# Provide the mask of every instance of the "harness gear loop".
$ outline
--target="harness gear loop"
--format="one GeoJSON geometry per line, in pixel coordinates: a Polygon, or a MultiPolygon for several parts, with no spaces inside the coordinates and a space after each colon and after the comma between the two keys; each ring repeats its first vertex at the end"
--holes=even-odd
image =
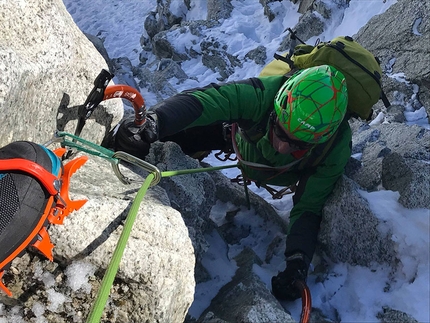
{"type": "Polygon", "coordinates": [[[236,178],[233,178],[229,180],[233,183],[237,183],[239,185],[244,187],[245,196],[248,210],[252,209],[251,208],[251,204],[249,195],[249,191],[248,186],[251,185],[252,181],[246,177],[243,171],[242,166],[241,168],[239,164],[238,168],[241,170],[241,174],[237,175],[236,178]]]}

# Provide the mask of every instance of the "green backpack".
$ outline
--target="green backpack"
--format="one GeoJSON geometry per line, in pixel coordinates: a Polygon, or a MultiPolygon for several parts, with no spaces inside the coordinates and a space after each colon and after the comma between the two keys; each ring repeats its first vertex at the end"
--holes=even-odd
{"type": "MultiPolygon", "coordinates": [[[[285,53],[281,55],[275,53],[275,59],[264,67],[259,76],[286,74],[293,72],[297,70],[325,64],[333,66],[344,74],[347,84],[349,100],[348,101],[348,110],[351,117],[359,117],[368,121],[372,115],[372,106],[381,98],[387,108],[390,104],[381,88],[381,79],[382,71],[378,61],[372,54],[349,36],[337,37],[330,41],[320,43],[315,46],[304,44],[300,44],[294,47],[289,53],[285,53]]],[[[294,39],[294,32],[291,38],[294,39]]]]}

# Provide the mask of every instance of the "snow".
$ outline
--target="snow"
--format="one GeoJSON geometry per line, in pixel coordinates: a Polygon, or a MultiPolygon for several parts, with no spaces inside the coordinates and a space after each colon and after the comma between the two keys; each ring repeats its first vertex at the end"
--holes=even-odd
{"type": "Polygon", "coordinates": [[[33,312],[36,317],[39,317],[43,315],[45,311],[45,305],[42,304],[38,302],[35,302],[32,309],[33,312]]]}
{"type": "Polygon", "coordinates": [[[412,29],[414,34],[419,36],[423,35],[418,31],[420,25],[422,21],[422,18],[417,18],[419,19],[416,19],[413,25],[412,29]]]}
{"type": "MultiPolygon", "coordinates": [[[[319,308],[331,319],[343,322],[374,322],[376,315],[384,305],[406,312],[421,322],[430,322],[429,291],[429,255],[430,209],[406,209],[398,203],[399,193],[381,190],[376,192],[361,192],[362,196],[368,200],[375,215],[382,220],[380,229],[385,232],[392,232],[392,239],[398,244],[401,268],[398,272],[390,273],[390,268],[379,265],[371,269],[341,263],[330,265],[328,280],[317,282],[316,277],[310,274],[308,284],[313,296],[313,305],[319,308]],[[389,277],[393,277],[391,285],[387,285],[389,277]]],[[[128,57],[134,66],[139,64],[140,38],[144,31],[143,25],[145,16],[156,7],[156,0],[134,0],[130,1],[110,0],[62,0],[80,30],[101,37],[111,58],[128,57]]],[[[301,16],[297,12],[298,6],[288,1],[270,3],[272,10],[281,14],[270,23],[263,14],[259,2],[252,0],[231,0],[234,7],[232,17],[224,20],[220,26],[204,32],[226,41],[232,54],[243,58],[248,51],[262,44],[267,48],[267,62],[271,60],[281,41],[286,27],[293,27],[301,16]]],[[[207,237],[210,247],[203,261],[213,280],[196,285],[195,300],[190,309],[190,314],[198,317],[223,285],[231,279],[237,267],[232,258],[246,246],[252,247],[263,260],[268,243],[274,238],[275,231],[261,222],[252,210],[240,210],[234,218],[235,226],[247,228],[252,234],[235,245],[227,245],[214,230],[207,237]]],[[[345,12],[334,14],[331,20],[326,22],[326,30],[318,37],[323,41],[341,35],[353,35],[374,16],[385,12],[397,0],[351,0],[345,12]]],[[[218,81],[217,74],[207,70],[199,59],[183,62],[182,67],[188,75],[198,80],[189,80],[179,85],[175,85],[178,91],[218,81]]],[[[95,270],[90,264],[77,262],[70,265],[66,271],[68,285],[74,290],[90,291],[88,280],[95,270]]],[[[270,278],[285,267],[284,259],[274,257],[270,263],[263,266],[254,266],[255,273],[270,287],[270,278]]],[[[173,8],[177,14],[186,15],[187,20],[206,19],[206,1],[191,1],[191,10],[186,12],[182,4],[173,8]]],[[[254,191],[273,205],[281,217],[288,217],[292,204],[291,195],[279,200],[272,200],[266,191],[250,186],[254,191]]],[[[258,75],[261,67],[248,61],[230,77],[229,81],[258,75]]],[[[424,107],[404,112],[408,123],[417,123],[428,128],[428,120],[424,107]]],[[[211,217],[219,227],[228,220],[223,216],[234,206],[218,202],[212,210],[211,217]]],[[[46,309],[56,311],[68,298],[48,288],[48,302],[46,309]]],[[[12,308],[8,313],[0,303],[0,322],[24,322],[19,315],[19,307],[12,308]]],[[[193,45],[193,37],[178,34],[175,45],[184,49],[193,45]]],[[[297,321],[300,316],[300,300],[284,305],[297,321]]],[[[149,106],[157,103],[154,94],[145,89],[140,89],[149,106]]],[[[33,310],[39,322],[43,322],[44,305],[36,303],[33,310]]],[[[43,281],[50,288],[54,277],[37,271],[37,278],[43,281]]],[[[412,27],[414,35],[421,35],[418,30],[422,19],[418,19],[412,27]]],[[[229,177],[235,177],[237,172],[234,168],[222,171],[229,177]]],[[[212,154],[206,161],[215,165],[220,165],[212,154]]],[[[408,83],[402,73],[390,76],[408,83]]],[[[380,115],[374,123],[383,122],[384,116],[380,115]]],[[[200,46],[193,46],[196,51],[200,46]]]]}
{"type": "Polygon", "coordinates": [[[93,275],[97,268],[93,264],[82,261],[76,261],[68,266],[65,271],[65,275],[67,276],[67,285],[74,291],[82,290],[88,294],[91,290],[91,286],[88,282],[88,278],[93,275]]]}
{"type": "Polygon", "coordinates": [[[352,36],[374,16],[384,13],[391,5],[397,2],[396,0],[378,1],[380,0],[352,0],[349,4],[348,8],[344,11],[344,16],[340,24],[334,24],[323,33],[327,38],[320,37],[322,41],[327,41],[337,36],[342,35],[348,35],[352,36]]]}
{"type": "Polygon", "coordinates": [[[62,293],[58,292],[51,288],[46,291],[48,300],[48,304],[47,309],[51,311],[51,312],[55,312],[59,311],[60,308],[64,302],[69,301],[70,301],[68,297],[62,293]]]}
{"type": "Polygon", "coordinates": [[[383,112],[380,112],[369,124],[369,126],[372,126],[383,123],[383,122],[385,118],[385,116],[383,112]]]}
{"type": "Polygon", "coordinates": [[[234,275],[237,268],[234,262],[227,257],[228,247],[216,231],[215,230],[210,234],[205,236],[206,240],[211,245],[205,255],[205,257],[202,261],[203,266],[207,269],[210,276],[211,276],[212,280],[198,284],[195,289],[195,301],[189,311],[190,315],[197,317],[209,306],[212,298],[216,296],[219,290],[224,286],[226,282],[229,282],[234,275]]]}
{"type": "Polygon", "coordinates": [[[50,288],[54,286],[55,284],[55,279],[53,275],[51,273],[47,272],[43,272],[43,270],[42,265],[38,263],[35,267],[33,277],[43,282],[46,288],[50,288]]]}
{"type": "Polygon", "coordinates": [[[3,309],[3,305],[1,304],[0,304],[0,323],[23,323],[25,322],[20,313],[21,307],[17,306],[13,307],[9,312],[3,309]]]}
{"type": "MultiPolygon", "coordinates": [[[[388,266],[377,265],[372,268],[367,268],[345,264],[333,264],[329,269],[329,277],[323,282],[317,282],[316,277],[311,273],[308,278],[308,285],[311,291],[313,306],[322,309],[325,315],[335,321],[338,317],[343,322],[375,322],[376,315],[385,306],[405,312],[421,322],[430,322],[429,288],[430,264],[430,209],[406,209],[398,201],[400,196],[398,192],[382,190],[374,192],[361,191],[361,195],[368,201],[374,214],[381,220],[380,228],[381,232],[391,232],[393,241],[397,243],[399,248],[398,253],[401,263],[399,271],[393,274],[388,266]]],[[[268,226],[261,227],[257,221],[253,219],[249,211],[241,211],[235,216],[236,226],[251,226],[251,235],[257,235],[256,241],[265,244],[264,233],[271,231],[268,226]]],[[[270,266],[262,267],[254,265],[254,271],[270,288],[270,280],[273,275],[285,268],[285,261],[276,258],[271,261],[270,266]]],[[[285,211],[279,216],[287,217],[292,206],[291,195],[275,202],[267,192],[251,186],[254,191],[274,205],[275,209],[285,211]]],[[[283,304],[297,321],[299,321],[302,301],[298,300],[293,303],[283,304]]],[[[212,215],[218,225],[226,222],[221,216],[222,208],[219,202],[212,210],[212,215]]],[[[202,299],[192,304],[190,312],[198,314],[197,310],[202,306],[202,299]]],[[[227,176],[233,179],[238,173],[234,168],[221,171],[227,176]]],[[[236,254],[243,249],[243,245],[229,246],[236,254]]],[[[265,246],[251,246],[255,252],[263,259],[262,255],[258,253],[259,248],[265,250],[265,246]]],[[[219,164],[213,155],[209,155],[208,162],[214,164],[219,164]]],[[[229,205],[225,205],[225,210],[230,210],[229,205]]],[[[210,248],[220,248],[214,245],[210,248]]],[[[224,270],[231,267],[226,265],[224,270]]],[[[206,284],[205,288],[211,288],[206,284]]]]}

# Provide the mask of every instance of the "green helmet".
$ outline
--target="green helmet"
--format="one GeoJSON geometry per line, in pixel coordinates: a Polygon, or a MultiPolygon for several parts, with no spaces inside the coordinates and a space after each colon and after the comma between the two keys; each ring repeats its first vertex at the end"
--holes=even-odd
{"type": "Polygon", "coordinates": [[[337,129],[344,117],[346,113],[348,98],[347,91],[346,80],[343,74],[332,66],[326,65],[322,65],[298,71],[285,82],[276,95],[274,104],[276,113],[279,121],[285,128],[290,133],[300,140],[305,142],[317,144],[327,141],[337,129]]]}

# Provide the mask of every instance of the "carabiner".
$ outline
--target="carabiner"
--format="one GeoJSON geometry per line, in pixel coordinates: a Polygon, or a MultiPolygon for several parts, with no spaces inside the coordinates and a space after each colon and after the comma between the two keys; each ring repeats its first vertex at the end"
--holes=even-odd
{"type": "Polygon", "coordinates": [[[58,130],[55,130],[52,137],[48,141],[43,144],[44,147],[47,147],[52,144],[56,143],[60,143],[64,141],[64,136],[61,136],[58,130]]]}
{"type": "Polygon", "coordinates": [[[135,181],[130,179],[122,174],[119,168],[119,163],[121,160],[137,166],[146,171],[154,174],[154,178],[149,186],[156,186],[160,181],[162,176],[160,170],[155,166],[134,156],[129,154],[122,151],[117,151],[112,155],[111,163],[113,170],[115,174],[122,183],[128,185],[135,181]]]}

